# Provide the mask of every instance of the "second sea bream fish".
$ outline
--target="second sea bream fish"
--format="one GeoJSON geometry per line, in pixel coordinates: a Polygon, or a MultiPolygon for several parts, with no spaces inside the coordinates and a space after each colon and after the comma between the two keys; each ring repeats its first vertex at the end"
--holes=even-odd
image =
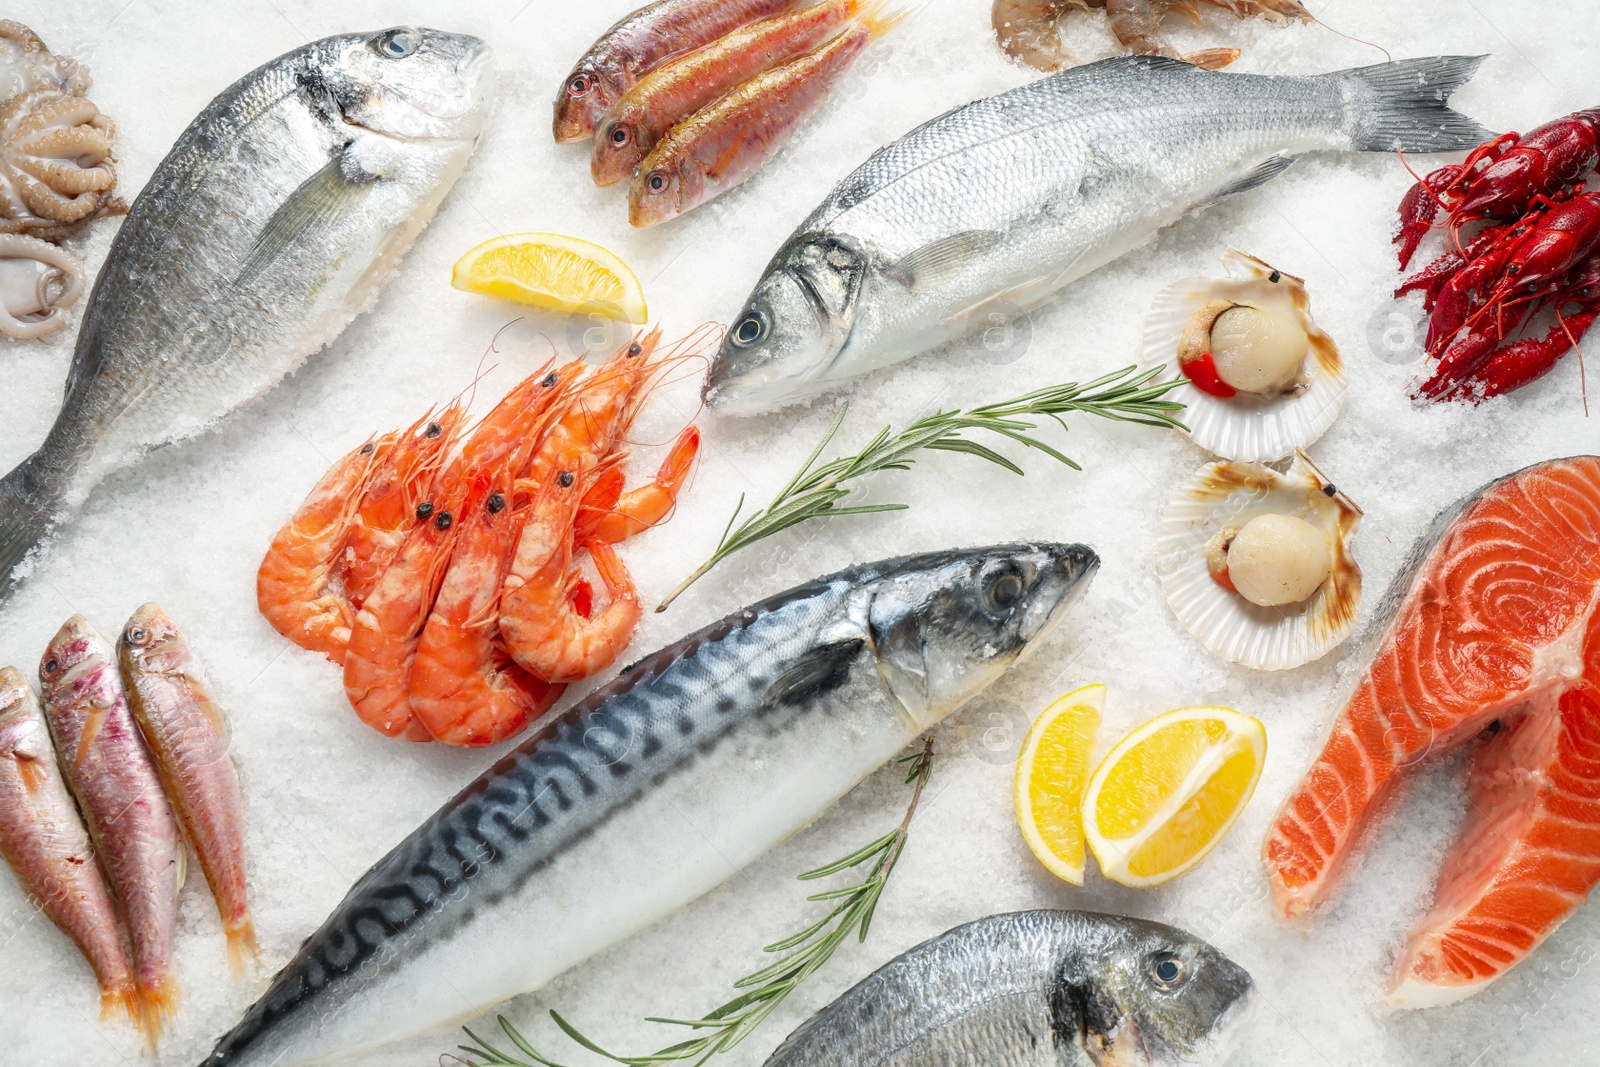
{"type": "Polygon", "coordinates": [[[639,661],[491,767],[368,871],[206,1061],[207,1067],[292,1067],[327,1062],[465,1018],[517,994],[537,989],[562,971],[695,899],[804,826],[911,741],[993,683],[1049,630],[1086,586],[1099,561],[1085,546],[1038,543],[941,552],[859,565],[759,602],[639,661]]]}
{"type": "Polygon", "coordinates": [[[1127,56],[1078,67],[949,111],[881,149],[841,182],[776,253],[723,341],[706,386],[706,401],[735,415],[782,406],[939,346],[989,322],[990,312],[1009,315],[1037,306],[1061,288],[1127,252],[1197,207],[1265,183],[1311,150],[1436,152],[1472,149],[1490,135],[1479,124],[1449,109],[1444,102],[1476,70],[1482,56],[1414,59],[1308,77],[1217,73],[1158,56],[1127,56]]]}
{"type": "Polygon", "coordinates": [[[41,447],[0,482],[0,597],[29,551],[52,529],[70,520],[103,476],[159,445],[196,434],[271,387],[339,334],[373,299],[463,170],[480,133],[492,79],[488,47],[476,37],[403,26],[381,32],[328,37],[289,52],[243,77],[212,101],[186,129],[129,210],[87,302],[60,413],[41,447]]]}
{"type": "Polygon", "coordinates": [[[1231,1050],[1254,991],[1250,975],[1208,943],[1173,927],[1140,919],[1087,912],[1042,910],[990,916],[952,929],[892,959],[805,1022],[766,1060],[766,1067],[1073,1067],[1168,1067],[1221,1063],[1231,1050]]]}

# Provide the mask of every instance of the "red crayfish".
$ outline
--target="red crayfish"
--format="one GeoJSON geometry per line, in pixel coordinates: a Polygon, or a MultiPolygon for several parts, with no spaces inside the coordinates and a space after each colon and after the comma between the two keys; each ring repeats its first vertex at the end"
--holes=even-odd
{"type": "Polygon", "coordinates": [[[1434,365],[1412,395],[1435,400],[1496,396],[1532,382],[1549,371],[1566,351],[1576,347],[1600,311],[1600,192],[1584,192],[1586,178],[1600,165],[1600,109],[1589,109],[1541,126],[1525,135],[1507,134],[1479,146],[1463,163],[1439,168],[1417,182],[1400,204],[1399,259],[1404,268],[1442,210],[1452,247],[1401,285],[1395,296],[1420,290],[1430,317],[1426,348],[1434,365]],[[1552,309],[1556,322],[1542,337],[1513,338],[1541,309],[1552,309]],[[1462,229],[1470,224],[1480,227],[1464,244],[1462,229]]]}

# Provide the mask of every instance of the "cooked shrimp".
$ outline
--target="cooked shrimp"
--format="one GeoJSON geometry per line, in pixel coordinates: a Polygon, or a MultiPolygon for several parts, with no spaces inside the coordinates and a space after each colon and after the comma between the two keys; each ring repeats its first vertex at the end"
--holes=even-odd
{"type": "Polygon", "coordinates": [[[623,476],[619,466],[604,472],[594,488],[585,494],[576,523],[577,538],[581,542],[597,540],[610,544],[618,543],[660,523],[669,515],[698,455],[700,436],[698,427],[691,425],[679,437],[652,481],[626,492],[622,491],[623,476]]]}
{"type": "Polygon", "coordinates": [[[478,423],[459,454],[437,473],[426,499],[414,512],[414,525],[355,619],[345,673],[346,693],[360,718],[385,734],[426,741],[431,735],[410,709],[410,681],[417,647],[448,569],[457,534],[456,523],[474,474],[502,462],[515,470],[525,466],[547,420],[563,410],[565,386],[577,377],[581,365],[570,365],[558,371],[540,370],[517,386],[478,423]]]}
{"type": "Polygon", "coordinates": [[[458,401],[436,414],[431,410],[389,444],[375,460],[373,474],[358,502],[340,562],[346,595],[352,607],[359,610],[398,551],[407,531],[416,523],[415,512],[434,483],[440,467],[457,440],[465,417],[465,408],[458,401]]]}
{"type": "Polygon", "coordinates": [[[501,598],[499,622],[502,635],[515,661],[533,674],[553,682],[578,680],[592,675],[610,665],[627,645],[642,613],[632,579],[609,544],[595,540],[587,545],[610,601],[604,610],[586,619],[574,609],[572,595],[574,548],[573,526],[582,496],[581,483],[572,471],[561,470],[536,498],[518,541],[501,598]]]}
{"type": "Polygon", "coordinates": [[[353,620],[353,609],[344,595],[333,587],[334,568],[347,538],[355,507],[372,472],[374,457],[393,442],[391,436],[367,443],[335,462],[272,542],[258,570],[257,586],[258,608],[275,629],[301,647],[323,653],[334,663],[344,663],[353,620]]]}
{"type": "Polygon", "coordinates": [[[418,516],[427,520],[412,528],[392,562],[357,615],[351,631],[344,675],[347,696],[361,720],[388,736],[423,741],[431,736],[414,718],[410,704],[410,676],[416,649],[448,566],[456,534],[455,519],[465,496],[464,485],[448,484],[436,488],[431,500],[420,506],[418,516]]]}
{"type": "Polygon", "coordinates": [[[497,615],[501,587],[527,507],[513,508],[513,459],[508,455],[492,470],[476,476],[463,511],[452,557],[416,651],[410,677],[410,703],[414,715],[436,740],[453,745],[482,747],[514,736],[554,704],[565,687],[532,676],[511,660],[499,638],[497,615]]]}

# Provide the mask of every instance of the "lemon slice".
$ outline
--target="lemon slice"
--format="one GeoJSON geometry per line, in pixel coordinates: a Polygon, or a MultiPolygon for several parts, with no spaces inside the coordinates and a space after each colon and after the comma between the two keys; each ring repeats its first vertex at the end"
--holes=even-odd
{"type": "Polygon", "coordinates": [[[452,285],[458,289],[568,313],[590,311],[639,325],[647,321],[647,308],[638,277],[620,258],[600,245],[568,236],[550,233],[522,233],[495,238],[478,245],[458,260],[453,270],[452,285]]]}
{"type": "Polygon", "coordinates": [[[1190,707],[1173,710],[1142,724],[1113,747],[1091,777],[1083,801],[1084,833],[1105,877],[1125,885],[1138,887],[1161,884],[1190,868],[1206,855],[1227,832],[1252,795],[1262,771],[1266,749],[1266,732],[1260,720],[1223,707],[1190,707]]]}
{"type": "Polygon", "coordinates": [[[1055,875],[1079,887],[1084,881],[1085,846],[1080,808],[1089,774],[1091,749],[1101,720],[1106,687],[1096,683],[1074,690],[1057,699],[1038,717],[1026,737],[1017,764],[1015,780],[1015,807],[1022,834],[1036,857],[1055,875]]]}

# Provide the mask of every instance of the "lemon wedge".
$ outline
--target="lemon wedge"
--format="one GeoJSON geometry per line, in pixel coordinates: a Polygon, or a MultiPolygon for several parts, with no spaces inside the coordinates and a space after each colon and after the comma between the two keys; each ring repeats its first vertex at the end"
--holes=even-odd
{"type": "Polygon", "coordinates": [[[1057,699],[1037,718],[1024,741],[1018,760],[1015,778],[1015,804],[1019,826],[1030,849],[1048,870],[1070,883],[1081,886],[1084,880],[1085,848],[1081,809],[1090,769],[1090,755],[1104,707],[1106,686],[1095,684],[1079,688],[1057,699]]]}
{"type": "Polygon", "coordinates": [[[604,247],[573,237],[551,233],[519,233],[484,241],[460,258],[453,268],[452,285],[459,290],[498,297],[564,313],[592,312],[636,324],[647,322],[648,312],[639,279],[625,262],[604,247]]]}
{"type": "Polygon", "coordinates": [[[1148,721],[1128,734],[1110,751],[1089,780],[1083,803],[1084,834],[1106,878],[1136,888],[1160,884],[1187,870],[1208,854],[1228,831],[1252,795],[1262,771],[1266,749],[1266,730],[1259,720],[1228,708],[1203,706],[1176,709],[1148,721]]]}

